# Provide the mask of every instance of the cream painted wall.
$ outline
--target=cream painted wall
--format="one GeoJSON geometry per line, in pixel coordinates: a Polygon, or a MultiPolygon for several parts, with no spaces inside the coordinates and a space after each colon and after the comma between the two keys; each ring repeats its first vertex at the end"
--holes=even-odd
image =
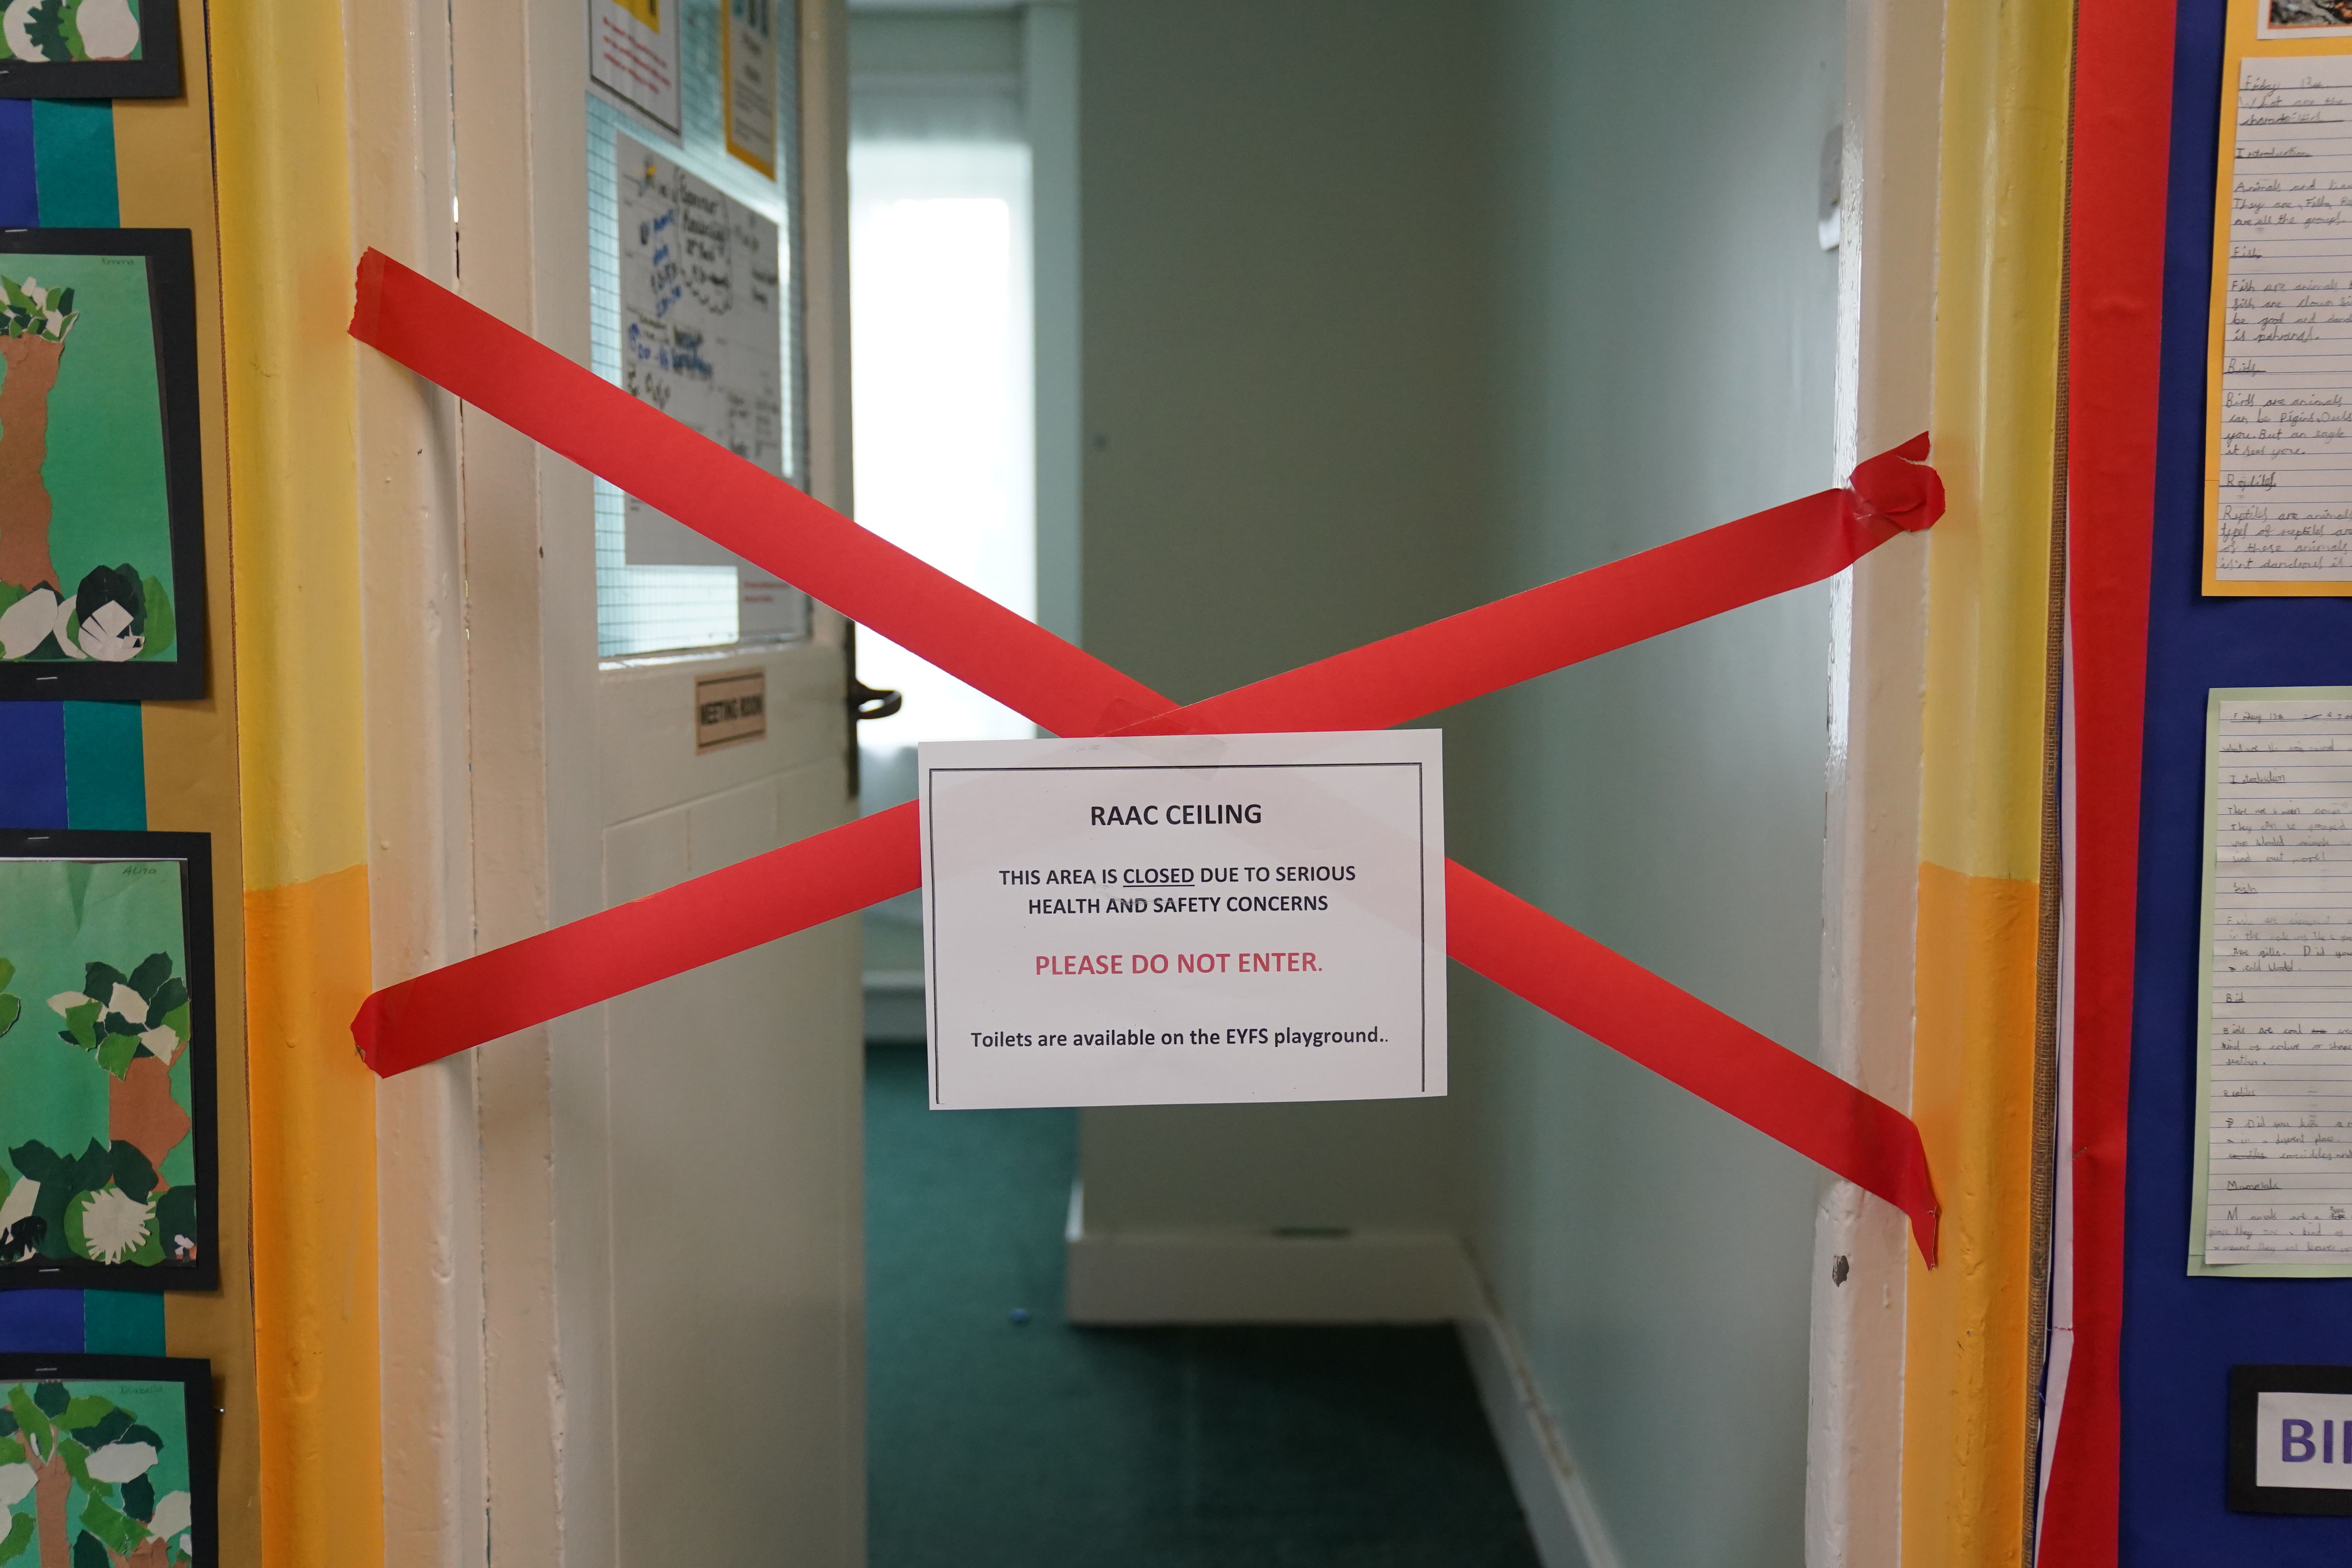
{"type": "MultiPolygon", "coordinates": [[[[1831,483],[1837,265],[1816,239],[1820,148],[1842,101],[1841,0],[1627,5],[1604,0],[1086,1],[1082,84],[1086,319],[1085,635],[1089,648],[1175,696],[1191,700],[1474,603],[1628,553],[1831,483]]],[[[1812,1171],[1805,1162],[1455,968],[1454,1098],[1445,1103],[1087,1111],[1081,1147],[1088,1231],[1458,1226],[1469,1240],[1578,1465],[1584,1489],[1625,1563],[1786,1563],[1801,1557],[1812,1171]]],[[[1818,1030],[1829,590],[1760,605],[1448,715],[1449,834],[1458,858],[1780,1040],[1811,1052],[1818,1030]]]]}
{"type": "MultiPolygon", "coordinates": [[[[1484,292],[1489,150],[1482,93],[1490,54],[1476,6],[1394,0],[1084,0],[1080,29],[1084,411],[1083,637],[1088,649],[1171,696],[1192,700],[1466,606],[1473,602],[1487,424],[1484,292]]],[[[1297,1226],[1425,1228],[1452,1223],[1449,1106],[1424,1103],[1090,1110],[1082,1119],[1088,1229],[1297,1226]]]]}

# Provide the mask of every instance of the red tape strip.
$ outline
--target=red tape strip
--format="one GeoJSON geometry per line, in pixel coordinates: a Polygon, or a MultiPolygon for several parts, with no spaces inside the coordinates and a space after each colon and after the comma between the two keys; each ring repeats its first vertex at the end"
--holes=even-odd
{"type": "MultiPolygon", "coordinates": [[[[1899,531],[1928,527],[1944,507],[1924,436],[1856,467],[1852,489],[1825,491],[1182,709],[981,595],[373,249],[362,261],[352,333],[456,395],[1059,733],[1381,729],[1835,573],[1899,531]]],[[[861,820],[646,898],[394,985],[370,995],[352,1026],[363,1057],[380,1075],[404,1071],[919,887],[916,808],[909,805],[861,820]]],[[[1458,866],[1449,864],[1449,952],[1459,961],[1904,1210],[1928,1264],[1936,1259],[1937,1210],[1923,1144],[1907,1117],[1458,866]]]]}

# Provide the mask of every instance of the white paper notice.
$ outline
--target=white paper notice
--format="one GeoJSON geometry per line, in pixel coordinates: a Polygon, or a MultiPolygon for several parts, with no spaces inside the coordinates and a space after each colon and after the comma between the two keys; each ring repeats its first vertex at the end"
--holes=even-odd
{"type": "Polygon", "coordinates": [[[2255,1443],[2256,1469],[2255,1483],[2258,1487],[2352,1490],[2352,1394],[2265,1390],[2258,1394],[2255,1443]]]}
{"type": "Polygon", "coordinates": [[[2216,326],[2219,363],[2212,563],[2216,582],[2326,583],[2352,578],[2352,55],[2250,58],[2242,62],[2230,171],[2226,311],[2216,326]]]}
{"type": "Polygon", "coordinates": [[[2208,1265],[2352,1273],[2352,687],[2213,690],[2209,713],[2207,851],[2200,1128],[2191,1258],[2208,1265]]]}
{"type": "Polygon", "coordinates": [[[677,0],[590,0],[591,78],[672,132],[679,127],[679,18],[676,9],[677,0]]]}
{"type": "MultiPolygon", "coordinates": [[[[777,224],[624,134],[615,137],[622,384],[625,390],[774,475],[784,477],[786,452],[782,344],[783,288],[777,224]]],[[[741,584],[741,636],[798,636],[806,629],[805,596],[631,495],[625,501],[625,560],[631,565],[735,565],[741,584]]]]}
{"type": "Polygon", "coordinates": [[[940,1109],[1363,1099],[1443,1095],[1445,1089],[1445,966],[1441,736],[1432,730],[1378,732],[930,743],[919,747],[932,1105],[940,1109]]]}

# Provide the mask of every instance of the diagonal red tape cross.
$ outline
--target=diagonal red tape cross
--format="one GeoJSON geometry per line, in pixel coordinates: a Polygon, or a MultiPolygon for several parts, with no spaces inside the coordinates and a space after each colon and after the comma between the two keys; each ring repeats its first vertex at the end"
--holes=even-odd
{"type": "MultiPolygon", "coordinates": [[[[373,248],[362,259],[352,333],[430,381],[1061,735],[1384,729],[1664,631],[1832,575],[1891,537],[1931,525],[1944,507],[1924,436],[1857,466],[1851,482],[1193,704],[1181,707],[988,599],[373,248]]],[[[362,1055],[378,1074],[401,1072],[866,907],[921,885],[915,805],[877,814],[595,915],[386,987],[367,998],[352,1026],[362,1055]]],[[[1920,1133],[1906,1115],[1452,861],[1447,862],[1448,952],[1458,962],[1906,1212],[1927,1264],[1937,1259],[1937,1206],[1920,1133]]]]}

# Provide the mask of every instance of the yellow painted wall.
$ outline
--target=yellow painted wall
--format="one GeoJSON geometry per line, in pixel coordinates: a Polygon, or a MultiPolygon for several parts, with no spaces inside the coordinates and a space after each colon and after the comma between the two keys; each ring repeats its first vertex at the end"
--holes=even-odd
{"type": "Polygon", "coordinates": [[[1939,213],[1934,437],[1951,509],[1932,533],[1913,1108],[1929,1152],[1942,1205],[1942,1264],[1930,1272],[1913,1260],[1907,1305],[1902,1518],[1904,1568],[1969,1568],[2022,1561],[2030,1491],[2029,1410],[2034,1006],[2053,473],[2058,402],[2071,5],[1948,0],[1939,213]]]}
{"type": "Polygon", "coordinates": [[[370,986],[352,345],[346,335],[353,265],[342,9],[302,0],[241,0],[212,9],[231,471],[237,508],[233,558],[238,724],[242,742],[247,972],[253,1129],[254,1289],[259,1365],[264,1563],[274,1568],[383,1562],[377,1291],[374,1082],[352,1050],[347,1022],[370,986]]]}

